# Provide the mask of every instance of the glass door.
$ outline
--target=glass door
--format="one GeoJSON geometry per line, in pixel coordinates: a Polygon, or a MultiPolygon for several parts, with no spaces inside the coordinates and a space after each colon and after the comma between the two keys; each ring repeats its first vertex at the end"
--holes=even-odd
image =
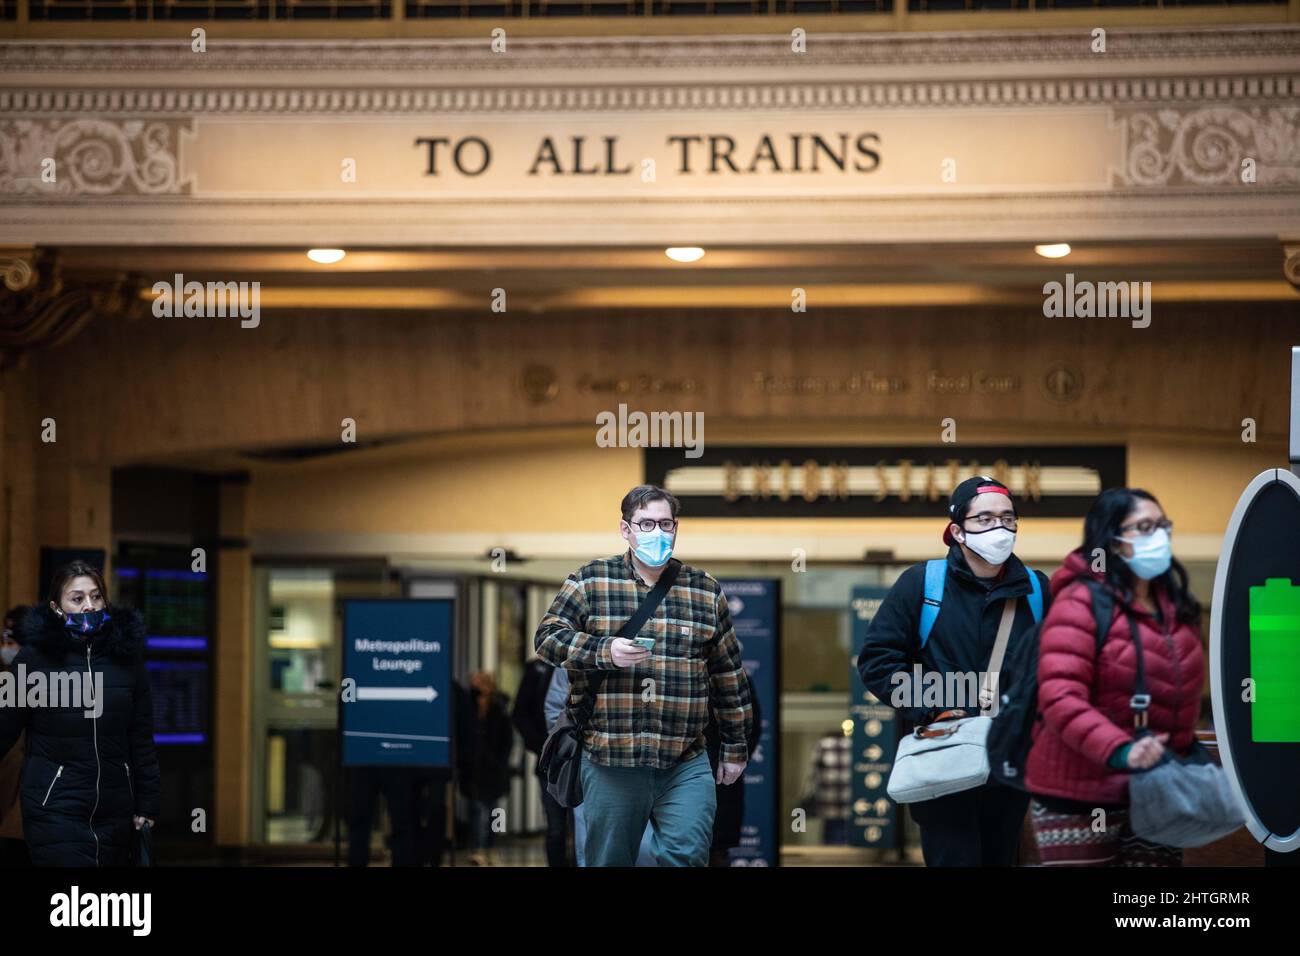
{"type": "Polygon", "coordinates": [[[257,565],[254,583],[254,639],[255,643],[253,840],[271,844],[333,846],[338,758],[337,716],[341,661],[342,601],[347,598],[400,597],[400,586],[382,563],[329,566],[257,565]]]}

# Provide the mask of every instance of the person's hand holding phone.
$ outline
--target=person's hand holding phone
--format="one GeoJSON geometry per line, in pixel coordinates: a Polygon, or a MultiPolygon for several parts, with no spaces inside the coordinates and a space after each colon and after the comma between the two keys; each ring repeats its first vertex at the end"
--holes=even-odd
{"type": "Polygon", "coordinates": [[[651,651],[638,646],[631,640],[625,638],[617,637],[612,640],[610,648],[611,657],[616,667],[623,668],[630,667],[648,661],[651,656],[651,651]]]}

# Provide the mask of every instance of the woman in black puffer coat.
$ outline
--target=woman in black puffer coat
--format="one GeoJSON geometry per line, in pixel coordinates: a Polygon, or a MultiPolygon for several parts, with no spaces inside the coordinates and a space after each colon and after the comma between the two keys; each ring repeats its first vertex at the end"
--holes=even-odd
{"type": "Polygon", "coordinates": [[[24,642],[12,666],[31,689],[33,674],[44,674],[48,698],[42,706],[0,706],[0,758],[8,751],[22,731],[26,730],[26,751],[20,793],[25,838],[35,866],[119,866],[133,863],[134,829],[156,820],[160,810],[160,773],[153,740],[152,702],[143,659],[145,625],[137,611],[110,606],[99,570],[76,561],[55,574],[49,605],[33,607],[23,621],[24,642]],[[88,685],[103,696],[98,700],[53,700],[55,686],[70,684],[74,678],[80,691],[88,685]]]}

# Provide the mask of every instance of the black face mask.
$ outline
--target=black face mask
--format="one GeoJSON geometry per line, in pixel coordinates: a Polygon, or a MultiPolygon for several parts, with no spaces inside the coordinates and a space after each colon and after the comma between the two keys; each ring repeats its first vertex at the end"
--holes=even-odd
{"type": "Polygon", "coordinates": [[[84,638],[99,632],[107,621],[111,620],[111,617],[106,609],[83,612],[65,612],[63,622],[65,628],[72,636],[84,638]]]}

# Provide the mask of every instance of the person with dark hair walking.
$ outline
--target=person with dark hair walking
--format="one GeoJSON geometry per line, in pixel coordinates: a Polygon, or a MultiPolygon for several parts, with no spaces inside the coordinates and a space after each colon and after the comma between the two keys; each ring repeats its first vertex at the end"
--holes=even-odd
{"type": "Polygon", "coordinates": [[[1025,783],[1033,798],[1031,817],[1041,860],[1046,865],[1103,866],[1180,866],[1181,850],[1144,841],[1133,834],[1128,823],[1128,775],[1156,766],[1167,749],[1184,756],[1193,746],[1201,706],[1204,660],[1200,631],[1201,607],[1189,591],[1187,571],[1172,555],[1172,524],[1150,492],[1122,487],[1102,492],[1086,515],[1083,542],[1051,579],[1055,600],[1041,630],[1038,668],[1040,713],[1026,767],[1025,783]],[[1114,606],[1107,634],[1098,634],[1091,602],[1094,586],[1110,593],[1114,606]],[[1141,700],[1135,690],[1139,661],[1129,618],[1140,643],[1148,700],[1141,700]],[[1099,809],[1104,815],[1105,826],[1097,826],[1099,809]]]}
{"type": "Polygon", "coordinates": [[[143,658],[145,625],[138,612],[111,604],[99,569],[77,560],[54,575],[48,605],[34,606],[23,619],[23,647],[14,660],[14,667],[28,677],[44,675],[48,699],[20,707],[0,707],[0,758],[6,754],[25,730],[26,751],[21,784],[22,823],[32,860],[36,866],[120,866],[135,863],[136,830],[157,820],[161,802],[160,771],[153,738],[153,712],[149,681],[143,658]]]}
{"type": "Polygon", "coordinates": [[[661,866],[708,866],[716,808],[715,783],[731,786],[739,780],[748,761],[752,714],[749,692],[725,595],[714,577],[671,558],[678,538],[678,499],[655,485],[634,487],[622,500],[619,530],[629,549],[622,555],[593,561],[568,576],[534,636],[538,656],[568,671],[571,681],[568,707],[591,713],[584,726],[580,770],[587,830],[585,854],[589,866],[633,866],[648,822],[654,819],[657,860],[661,866]],[[718,769],[711,772],[704,731],[711,711],[717,716],[720,741],[718,769]],[[636,634],[618,635],[647,599],[659,602],[636,634]]]}

